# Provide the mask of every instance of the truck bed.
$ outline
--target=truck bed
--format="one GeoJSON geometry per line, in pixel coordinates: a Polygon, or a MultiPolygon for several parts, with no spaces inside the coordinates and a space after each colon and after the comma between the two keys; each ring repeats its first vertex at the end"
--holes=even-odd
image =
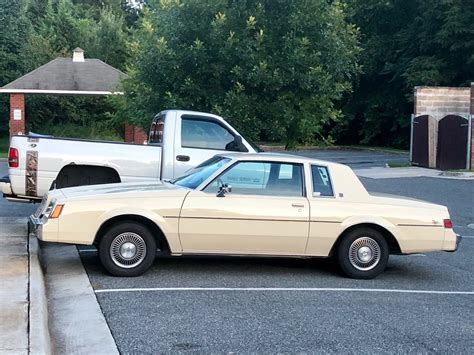
{"type": "Polygon", "coordinates": [[[41,196],[48,191],[61,169],[68,165],[106,167],[113,169],[118,173],[122,182],[146,180],[153,178],[159,179],[160,175],[162,146],[158,145],[140,145],[121,142],[52,137],[48,136],[26,135],[28,136],[13,136],[11,142],[10,148],[16,148],[24,156],[19,159],[19,168],[9,168],[10,183],[13,188],[12,195],[37,197],[41,196]]]}

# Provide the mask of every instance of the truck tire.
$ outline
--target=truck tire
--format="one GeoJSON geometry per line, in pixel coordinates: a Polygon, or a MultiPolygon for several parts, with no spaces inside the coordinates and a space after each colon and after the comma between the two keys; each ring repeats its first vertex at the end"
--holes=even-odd
{"type": "Polygon", "coordinates": [[[382,234],[371,228],[362,227],[353,230],[348,233],[341,242],[337,251],[337,257],[342,270],[348,277],[359,279],[370,279],[374,278],[384,271],[388,261],[389,255],[389,248],[386,240],[382,234]]]}
{"type": "Polygon", "coordinates": [[[99,254],[100,260],[105,269],[111,274],[115,276],[128,277],[132,277],[141,275],[149,269],[154,262],[157,248],[155,239],[150,231],[143,225],[139,223],[131,221],[124,221],[114,225],[105,232],[99,243],[99,254]]]}

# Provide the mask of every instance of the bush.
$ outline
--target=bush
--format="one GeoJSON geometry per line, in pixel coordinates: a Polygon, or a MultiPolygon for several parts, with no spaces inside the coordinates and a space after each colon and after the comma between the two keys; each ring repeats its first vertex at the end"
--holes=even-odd
{"type": "Polygon", "coordinates": [[[86,126],[77,124],[62,124],[46,125],[38,129],[35,133],[50,135],[58,137],[72,138],[91,139],[115,141],[123,141],[123,138],[114,127],[103,122],[101,123],[94,123],[86,126]]]}

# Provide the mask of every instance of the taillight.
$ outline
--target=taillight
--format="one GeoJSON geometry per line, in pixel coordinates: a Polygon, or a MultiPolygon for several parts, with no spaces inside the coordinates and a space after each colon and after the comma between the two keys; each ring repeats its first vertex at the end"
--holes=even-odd
{"type": "Polygon", "coordinates": [[[14,148],[9,148],[8,162],[10,168],[18,168],[19,166],[19,154],[18,149],[14,148]]]}
{"type": "Polygon", "coordinates": [[[451,219],[446,219],[442,220],[444,221],[444,228],[448,229],[452,229],[453,227],[453,225],[451,219]]]}

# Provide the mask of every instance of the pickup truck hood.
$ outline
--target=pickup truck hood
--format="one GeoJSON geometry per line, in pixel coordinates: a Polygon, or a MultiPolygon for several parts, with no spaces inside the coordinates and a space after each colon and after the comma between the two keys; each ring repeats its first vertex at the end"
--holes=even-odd
{"type": "Polygon", "coordinates": [[[82,199],[97,198],[104,199],[125,198],[129,196],[134,198],[141,197],[151,197],[156,195],[177,196],[185,195],[189,190],[185,188],[161,181],[155,180],[150,181],[134,182],[84,186],[60,189],[60,190],[67,199],[82,199]]]}
{"type": "Polygon", "coordinates": [[[440,211],[447,211],[447,207],[442,205],[432,203],[425,201],[407,197],[403,197],[387,194],[370,192],[370,199],[372,203],[381,204],[400,206],[418,208],[425,208],[440,211]]]}

